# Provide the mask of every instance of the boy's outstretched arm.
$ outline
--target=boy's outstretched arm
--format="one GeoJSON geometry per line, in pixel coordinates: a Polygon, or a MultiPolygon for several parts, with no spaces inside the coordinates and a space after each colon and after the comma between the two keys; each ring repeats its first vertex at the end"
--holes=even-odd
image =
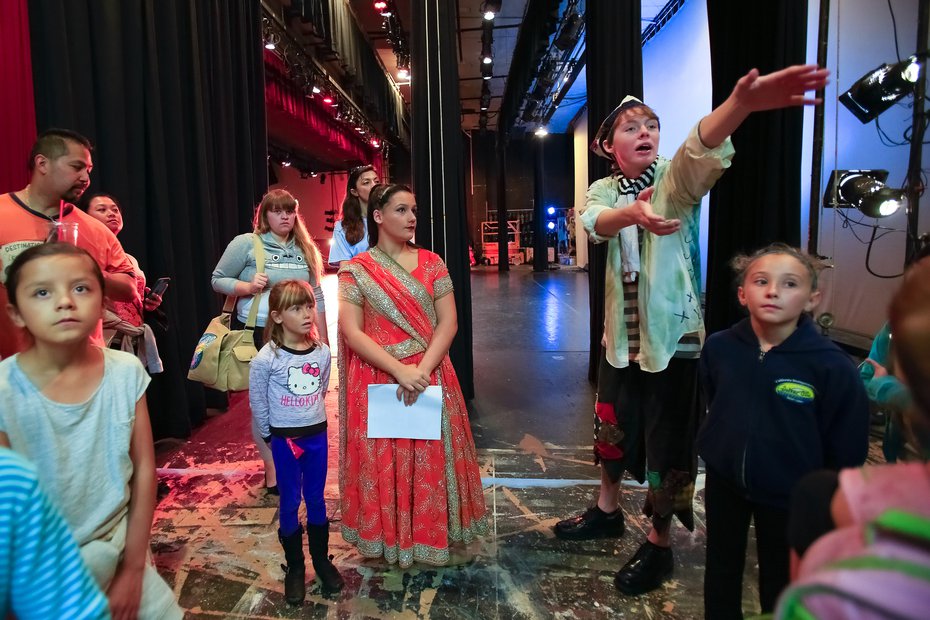
{"type": "Polygon", "coordinates": [[[758,69],[753,69],[739,80],[728,98],[708,115],[701,120],[699,128],[700,137],[705,146],[713,148],[719,145],[738,128],[743,121],[753,112],[820,103],[820,99],[808,97],[805,93],[823,88],[827,82],[829,70],[819,68],[815,65],[795,65],[760,77],[758,69]]]}
{"type": "Polygon", "coordinates": [[[123,557],[107,592],[114,620],[137,618],[142,592],[143,577],[148,563],[149,542],[156,500],[156,482],[154,450],[146,399],[144,395],[137,401],[129,454],[133,464],[133,474],[130,483],[130,497],[126,541],[123,557]]]}

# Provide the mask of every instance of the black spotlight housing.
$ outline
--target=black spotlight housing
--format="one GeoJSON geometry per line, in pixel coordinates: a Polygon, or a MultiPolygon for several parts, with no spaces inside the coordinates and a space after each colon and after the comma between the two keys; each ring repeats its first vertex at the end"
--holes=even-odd
{"type": "Polygon", "coordinates": [[[582,27],[584,23],[582,16],[576,12],[572,12],[566,19],[553,44],[560,50],[566,51],[574,48],[578,41],[582,27]]]}
{"type": "Polygon", "coordinates": [[[834,170],[827,185],[824,197],[824,205],[828,207],[841,208],[856,208],[868,217],[879,218],[893,215],[906,204],[906,194],[904,190],[886,187],[885,182],[888,176],[888,170],[834,170]]]}
{"type": "Polygon", "coordinates": [[[526,102],[521,118],[522,121],[527,123],[532,122],[535,117],[536,109],[538,105],[537,101],[529,98],[526,102]]]}
{"type": "Polygon", "coordinates": [[[491,100],[491,94],[490,90],[489,83],[485,81],[482,84],[480,99],[480,111],[486,111],[489,109],[491,100]]]}
{"type": "Polygon", "coordinates": [[[839,97],[839,101],[863,123],[869,123],[903,97],[914,92],[916,82],[925,60],[925,55],[913,55],[893,65],[883,64],[856,81],[853,86],[839,97]]]}

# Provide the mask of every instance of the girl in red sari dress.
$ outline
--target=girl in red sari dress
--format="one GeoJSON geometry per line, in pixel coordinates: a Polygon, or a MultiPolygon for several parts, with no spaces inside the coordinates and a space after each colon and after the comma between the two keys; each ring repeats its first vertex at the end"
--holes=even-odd
{"type": "Polygon", "coordinates": [[[444,263],[436,254],[412,245],[416,221],[415,197],[406,186],[390,185],[373,189],[368,212],[370,249],[343,265],[339,272],[340,317],[340,482],[343,537],[366,557],[382,557],[405,568],[415,561],[436,565],[448,564],[452,543],[467,543],[488,531],[488,521],[476,453],[462,393],[447,352],[458,327],[451,280],[444,263]],[[428,385],[441,385],[443,396],[440,440],[367,439],[367,385],[397,383],[397,395],[410,405],[428,385]]]}

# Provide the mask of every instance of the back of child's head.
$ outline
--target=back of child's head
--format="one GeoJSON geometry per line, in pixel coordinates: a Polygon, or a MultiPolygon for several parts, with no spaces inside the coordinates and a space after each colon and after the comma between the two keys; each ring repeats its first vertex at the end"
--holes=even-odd
{"type": "MultiPolygon", "coordinates": [[[[266,342],[271,342],[280,347],[284,342],[284,328],[282,324],[270,319],[272,311],[280,314],[294,306],[302,306],[307,304],[315,310],[316,302],[313,290],[309,283],[301,280],[290,279],[279,282],[272,287],[269,293],[268,308],[269,316],[264,333],[266,342]]],[[[315,324],[308,335],[308,340],[317,346],[322,342],[315,324]]]]}
{"type": "Polygon", "coordinates": [[[19,254],[8,268],[6,284],[9,302],[12,306],[17,307],[18,291],[17,291],[22,275],[25,266],[34,261],[57,256],[76,256],[86,258],[93,275],[103,292],[105,285],[104,276],[98,264],[86,250],[71,244],[55,242],[39,244],[29,248],[19,254]]]}
{"type": "Polygon", "coordinates": [[[911,265],[905,272],[901,285],[892,299],[889,311],[890,326],[895,350],[897,366],[902,372],[911,392],[914,403],[913,429],[924,451],[930,450],[930,257],[925,257],[911,265]]]}
{"type": "Polygon", "coordinates": [[[783,255],[793,257],[804,267],[808,274],[812,291],[818,290],[819,272],[824,268],[824,264],[818,259],[807,254],[798,248],[782,243],[776,242],[762,248],[749,255],[739,254],[729,262],[735,273],[737,286],[743,285],[753,263],[768,255],[783,255]]]}

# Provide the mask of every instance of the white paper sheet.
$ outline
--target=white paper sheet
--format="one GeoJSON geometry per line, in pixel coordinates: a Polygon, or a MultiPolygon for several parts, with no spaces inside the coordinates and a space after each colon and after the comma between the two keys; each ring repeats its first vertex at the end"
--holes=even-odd
{"type": "Polygon", "coordinates": [[[373,384],[368,386],[368,438],[390,438],[431,439],[436,440],[440,438],[441,422],[442,390],[440,386],[429,386],[419,396],[414,404],[408,407],[402,400],[398,400],[396,394],[398,386],[394,384],[373,384]]]}

